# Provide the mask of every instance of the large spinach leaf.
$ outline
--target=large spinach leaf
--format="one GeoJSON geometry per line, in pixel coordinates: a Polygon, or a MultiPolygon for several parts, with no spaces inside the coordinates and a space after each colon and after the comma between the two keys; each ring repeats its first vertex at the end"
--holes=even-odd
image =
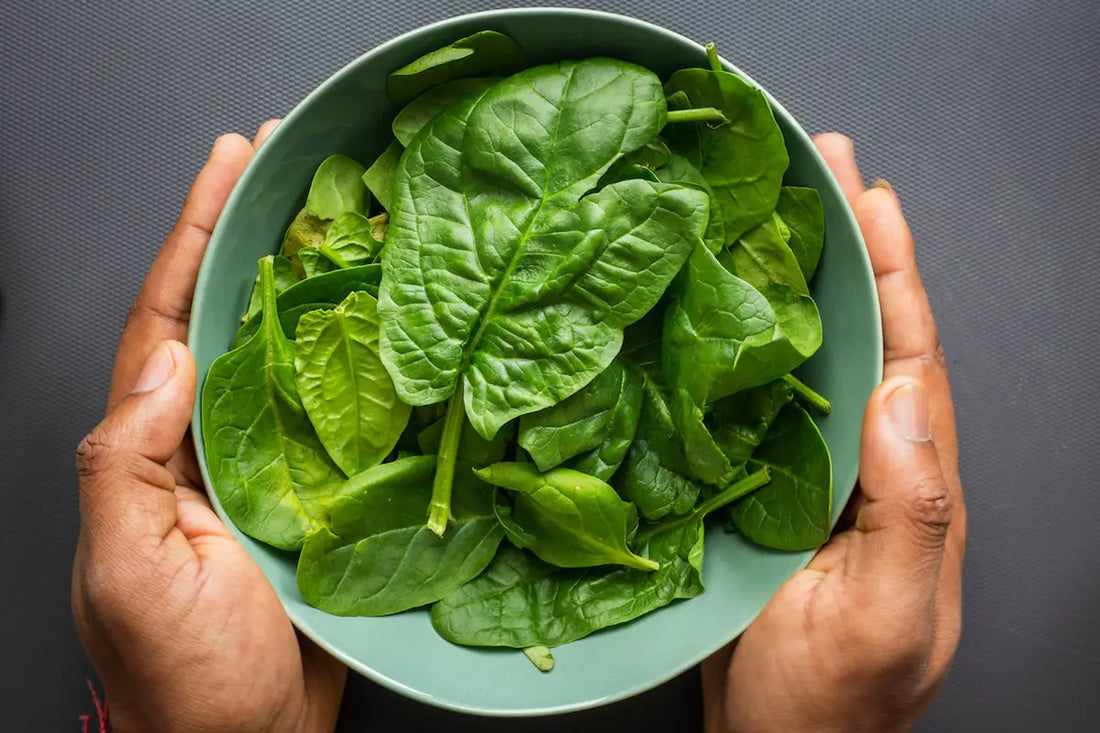
{"type": "Polygon", "coordinates": [[[584,567],[608,564],[617,564],[644,570],[657,570],[659,565],[632,552],[627,545],[627,538],[637,526],[638,517],[634,507],[620,499],[613,488],[598,479],[567,468],[558,468],[542,473],[531,463],[497,463],[474,472],[484,481],[513,492],[512,512],[498,516],[512,542],[518,547],[530,549],[539,558],[560,567],[584,567]]]}
{"type": "Polygon", "coordinates": [[[677,296],[666,312],[663,336],[664,372],[670,386],[673,418],[686,443],[688,462],[694,475],[705,482],[720,485],[731,478],[731,466],[706,429],[703,420],[706,406],[712,401],[783,376],[814,353],[821,343],[821,324],[815,302],[786,285],[770,284],[761,291],[732,274],[704,246],[697,246],[689,259],[677,296]]]}
{"type": "Polygon", "coordinates": [[[670,148],[684,157],[701,171],[711,187],[711,201],[722,213],[727,244],[755,226],[765,221],[775,208],[782,182],[789,160],[782,135],[764,93],[736,75],[722,70],[716,56],[712,54],[712,70],[692,68],[676,71],[664,86],[668,95],[683,94],[692,107],[714,107],[721,111],[730,122],[718,125],[708,122],[688,122],[671,125],[666,133],[670,148]]]}
{"type": "Polygon", "coordinates": [[[296,386],[304,408],[319,438],[329,454],[345,474],[353,475],[379,464],[393,448],[408,422],[411,408],[397,398],[392,382],[379,357],[377,348],[379,327],[375,299],[367,292],[353,292],[334,310],[318,310],[303,315],[297,326],[295,345],[296,386]]]}
{"type": "Polygon", "coordinates": [[[506,543],[483,574],[437,602],[430,611],[434,629],[449,642],[475,646],[500,646],[522,648],[540,645],[551,647],[579,639],[600,629],[624,623],[683,598],[691,598],[704,592],[701,573],[704,548],[702,520],[706,515],[768,480],[765,473],[752,475],[713,498],[684,521],[674,521],[639,541],[638,552],[661,566],[652,573],[625,567],[560,570],[506,543]]]}
{"type": "Polygon", "coordinates": [[[522,49],[510,38],[498,32],[486,30],[463,38],[418,58],[390,75],[387,82],[387,91],[392,102],[398,105],[404,104],[420,95],[427,90],[444,83],[468,77],[501,77],[518,71],[526,65],[526,58],[522,49]]]}
{"type": "Polygon", "coordinates": [[[327,506],[330,526],[317,528],[307,539],[298,563],[297,579],[300,592],[312,606],[337,615],[387,615],[434,602],[476,576],[491,561],[504,534],[492,511],[492,490],[467,471],[458,477],[454,486],[452,531],[442,539],[426,529],[423,519],[430,498],[435,456],[416,456],[377,466],[348,480],[327,506]]]}
{"type": "Polygon", "coordinates": [[[816,270],[823,249],[824,239],[824,215],[822,201],[819,193],[814,188],[784,186],[780,192],[775,212],[789,229],[788,243],[797,260],[807,282],[811,280],[816,270]]]}
{"type": "Polygon", "coordinates": [[[396,115],[392,124],[393,134],[402,145],[408,146],[414,137],[437,116],[449,108],[483,91],[501,80],[496,77],[476,77],[456,80],[436,87],[424,93],[411,102],[396,115]]]}
{"type": "Polygon", "coordinates": [[[579,639],[603,628],[624,623],[681,598],[691,598],[703,592],[700,569],[702,560],[702,525],[677,529],[650,540],[640,551],[661,567],[651,572],[621,566],[562,570],[506,543],[494,560],[480,576],[443,598],[431,608],[432,627],[446,640],[463,645],[523,648],[538,645],[553,647],[579,639]]]}
{"type": "Polygon", "coordinates": [[[208,468],[213,489],[228,516],[239,529],[249,535],[281,549],[299,549],[307,533],[318,526],[326,497],[344,478],[321,445],[296,393],[294,366],[294,347],[285,335],[277,319],[273,257],[267,257],[259,262],[263,299],[256,337],[212,362],[202,392],[202,427],[208,468]]]}
{"type": "MultiPolygon", "coordinates": [[[[278,318],[287,337],[293,339],[300,318],[306,313],[321,308],[332,308],[338,305],[352,292],[364,291],[376,296],[381,275],[381,265],[371,264],[336,270],[304,279],[277,296],[277,308],[278,318]]],[[[233,348],[243,344],[259,330],[259,319],[251,319],[243,324],[234,337],[233,348]]]]}
{"type": "Polygon", "coordinates": [[[657,77],[639,67],[605,58],[539,67],[515,75],[440,115],[415,139],[400,161],[381,289],[382,354],[403,400],[416,406],[451,398],[452,431],[444,430],[437,477],[438,501],[434,501],[429,523],[441,533],[446,525],[446,490],[463,411],[480,434],[489,438],[508,420],[562,401],[606,368],[620,347],[623,327],[638,319],[656,303],[700,235],[708,213],[705,194],[685,187],[635,180],[621,182],[584,196],[616,158],[649,142],[663,125],[665,109],[657,77]]]}
{"type": "Polygon", "coordinates": [[[750,470],[763,467],[771,469],[772,480],[770,484],[733,505],[731,514],[737,530],[748,539],[762,545],[784,550],[807,550],[823,544],[829,537],[832,506],[832,478],[831,457],[820,432],[807,412],[796,404],[788,404],[780,412],[768,430],[764,439],[748,464],[750,470]]]}
{"type": "Polygon", "coordinates": [[[530,455],[541,471],[546,471],[580,455],[574,469],[607,481],[622,462],[636,431],[642,399],[641,379],[636,373],[625,368],[617,359],[608,368],[582,389],[557,405],[521,417],[518,442],[530,455]]]}

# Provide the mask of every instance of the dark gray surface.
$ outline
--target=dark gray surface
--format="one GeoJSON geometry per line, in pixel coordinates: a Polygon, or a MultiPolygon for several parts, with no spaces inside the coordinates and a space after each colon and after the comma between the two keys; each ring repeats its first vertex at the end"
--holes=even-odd
{"type": "MultiPolygon", "coordinates": [[[[1100,614],[1100,509],[1096,371],[1100,256],[1100,4],[1093,2],[821,2],[655,3],[592,3],[653,21],[718,47],[772,91],[811,132],[837,128],[853,135],[867,177],[887,176],[899,191],[918,240],[919,256],[952,368],[972,529],[967,562],[964,638],[951,679],[919,728],[928,731],[1093,731],[1100,718],[1100,639],[1093,629],[1100,614]]],[[[491,6],[480,2],[291,2],[283,0],[178,3],[102,2],[0,2],[0,455],[0,648],[5,666],[0,698],[6,730],[79,730],[77,716],[92,709],[83,678],[92,673],[72,628],[68,604],[69,564],[77,530],[72,449],[100,416],[114,348],[125,311],[216,134],[232,129],[250,134],[266,117],[283,114],[328,74],[374,44],[429,20],[491,6]]],[[[356,678],[350,687],[341,730],[435,729],[454,731],[540,731],[566,725],[583,730],[699,730],[696,678],[689,674],[646,696],[564,721],[487,721],[433,711],[356,678]]]]}

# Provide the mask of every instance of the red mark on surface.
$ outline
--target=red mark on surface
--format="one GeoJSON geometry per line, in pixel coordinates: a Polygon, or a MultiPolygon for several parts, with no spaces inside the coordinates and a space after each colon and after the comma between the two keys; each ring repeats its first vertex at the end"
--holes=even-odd
{"type": "MultiPolygon", "coordinates": [[[[86,683],[92,698],[98,722],[97,733],[109,733],[108,722],[108,718],[109,712],[107,704],[101,700],[91,680],[86,678],[86,683]]],[[[82,724],[82,733],[91,733],[91,714],[83,714],[78,717],[82,724]]]]}

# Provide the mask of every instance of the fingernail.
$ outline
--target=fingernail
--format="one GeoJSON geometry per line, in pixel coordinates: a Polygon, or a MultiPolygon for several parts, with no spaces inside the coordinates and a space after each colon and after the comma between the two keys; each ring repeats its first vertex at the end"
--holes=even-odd
{"type": "Polygon", "coordinates": [[[931,435],[928,399],[927,392],[921,384],[914,382],[899,387],[889,396],[887,406],[891,421],[898,436],[909,441],[920,442],[931,441],[931,435]]]}
{"type": "Polygon", "coordinates": [[[896,195],[895,191],[889,182],[882,178],[878,178],[872,185],[872,187],[882,189],[892,194],[896,195]]]}
{"type": "Polygon", "coordinates": [[[167,344],[163,343],[157,346],[147,359],[131,392],[133,394],[147,393],[156,389],[165,383],[170,377],[174,371],[175,365],[171,351],[167,344]]]}

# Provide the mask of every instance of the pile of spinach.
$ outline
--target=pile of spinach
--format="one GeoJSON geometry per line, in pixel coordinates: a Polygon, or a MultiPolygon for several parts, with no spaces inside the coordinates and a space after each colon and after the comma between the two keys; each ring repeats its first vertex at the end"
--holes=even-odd
{"type": "Polygon", "coordinates": [[[299,551],[298,585],[307,602],[334,615],[384,615],[430,604],[436,631],[457,644],[522,647],[540,668],[549,668],[551,648],[702,592],[703,519],[721,508],[731,527],[753,542],[789,551],[816,547],[829,533],[832,489],[829,452],[803,403],[827,413],[829,403],[789,373],[821,346],[822,325],[809,289],[825,240],[821,200],[814,189],[782,186],[789,157],[764,93],[721,67],[710,45],[710,67],[678,70],[665,83],[641,66],[602,57],[528,67],[522,49],[504,35],[485,30],[418,59],[389,77],[394,138],[369,168],[342,154],[323,160],[276,256],[261,259],[255,288],[232,348],[212,364],[202,391],[202,425],[211,484],[227,514],[242,531],[279,549],[299,551]]]}

